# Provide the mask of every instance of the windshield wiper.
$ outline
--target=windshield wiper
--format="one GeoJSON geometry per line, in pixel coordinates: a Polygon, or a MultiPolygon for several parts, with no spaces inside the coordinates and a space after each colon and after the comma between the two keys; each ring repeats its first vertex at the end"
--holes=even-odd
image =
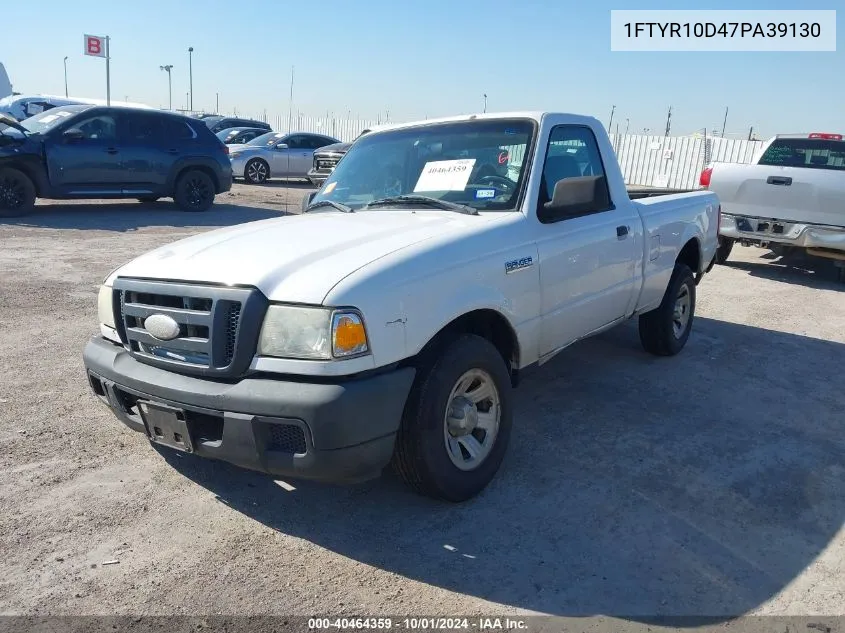
{"type": "Polygon", "coordinates": [[[471,215],[478,215],[478,211],[474,208],[466,205],[450,202],[427,196],[415,195],[399,195],[375,200],[365,205],[363,209],[380,206],[417,205],[422,205],[429,206],[445,210],[449,210],[471,215]]]}
{"type": "Polygon", "coordinates": [[[304,211],[305,212],[322,207],[330,206],[336,209],[345,213],[354,213],[354,209],[344,204],[329,200],[321,200],[307,206],[304,211]]]}

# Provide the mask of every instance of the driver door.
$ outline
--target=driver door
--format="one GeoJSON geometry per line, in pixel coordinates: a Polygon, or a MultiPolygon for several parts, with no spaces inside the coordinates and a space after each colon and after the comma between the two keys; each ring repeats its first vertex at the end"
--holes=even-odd
{"type": "Polygon", "coordinates": [[[63,195],[108,195],[121,193],[124,177],[122,166],[123,157],[118,139],[118,117],[109,112],[88,116],[82,116],[62,126],[49,135],[45,142],[49,178],[56,190],[63,195]],[[79,129],[82,133],[81,138],[68,138],[63,134],[70,129],[79,129]]]}
{"type": "MultiPolygon", "coordinates": [[[[578,216],[562,217],[544,222],[540,221],[538,246],[542,295],[541,355],[547,355],[568,344],[626,316],[635,288],[635,268],[642,259],[642,233],[636,228],[640,222],[636,208],[627,200],[611,200],[608,208],[578,216]]],[[[559,125],[552,128],[543,165],[543,177],[538,208],[552,198],[554,186],[559,180],[581,176],[586,173],[599,176],[605,173],[597,143],[589,127],[578,125],[559,125]],[[578,156],[587,157],[579,163],[578,156]]]]}
{"type": "Polygon", "coordinates": [[[290,144],[298,137],[296,135],[281,138],[278,143],[271,148],[269,157],[271,164],[271,173],[276,177],[289,177],[293,166],[292,156],[291,152],[294,151],[290,144]]]}

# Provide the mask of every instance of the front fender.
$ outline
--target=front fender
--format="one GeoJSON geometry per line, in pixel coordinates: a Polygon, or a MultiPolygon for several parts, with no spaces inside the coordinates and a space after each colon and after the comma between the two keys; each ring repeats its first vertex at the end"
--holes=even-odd
{"type": "Polygon", "coordinates": [[[432,302],[432,296],[408,295],[403,302],[406,313],[405,333],[406,341],[406,355],[410,357],[419,354],[426,344],[430,341],[448,325],[458,318],[476,310],[492,310],[504,317],[513,331],[516,331],[517,314],[511,301],[496,287],[475,285],[459,287],[439,296],[432,302]]]}

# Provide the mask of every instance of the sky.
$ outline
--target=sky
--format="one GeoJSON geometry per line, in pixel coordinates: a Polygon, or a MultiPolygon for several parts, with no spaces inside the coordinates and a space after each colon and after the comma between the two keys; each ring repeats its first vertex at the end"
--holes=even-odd
{"type": "Polygon", "coordinates": [[[168,81],[160,66],[172,63],[173,107],[184,107],[189,89],[188,47],[193,47],[193,105],[196,110],[214,111],[219,93],[220,112],[287,117],[293,73],[293,111],[312,116],[332,116],[402,121],[483,111],[485,93],[488,111],[544,110],[594,115],[607,125],[614,105],[612,132],[619,123],[621,131],[663,133],[668,106],[672,107],[671,134],[720,129],[728,107],[726,136],[746,137],[752,125],[756,136],[809,131],[845,131],[845,49],[842,0],[751,0],[665,1],[661,2],[534,0],[324,0],[318,3],[277,0],[226,1],[218,0],[74,0],[40,0],[35,4],[13,2],[3,8],[5,29],[0,40],[0,58],[17,93],[64,95],[63,57],[67,56],[69,95],[105,99],[105,60],[83,55],[83,34],[108,35],[111,41],[111,98],[168,107],[168,81]],[[804,9],[841,9],[837,15],[837,52],[812,53],[712,52],[611,52],[610,47],[610,9],[796,9],[804,9]]]}

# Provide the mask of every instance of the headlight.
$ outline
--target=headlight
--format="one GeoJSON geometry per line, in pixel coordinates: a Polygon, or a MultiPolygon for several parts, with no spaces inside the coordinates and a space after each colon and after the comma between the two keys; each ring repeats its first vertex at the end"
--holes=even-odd
{"type": "Polygon", "coordinates": [[[362,317],[357,312],[296,306],[271,305],[268,309],[261,331],[258,348],[258,355],[300,359],[329,360],[333,358],[343,358],[360,355],[369,352],[368,342],[362,317]]]}
{"type": "Polygon", "coordinates": [[[113,329],[116,329],[113,306],[113,288],[110,286],[102,285],[99,290],[98,297],[98,318],[100,323],[104,324],[113,329]]]}

